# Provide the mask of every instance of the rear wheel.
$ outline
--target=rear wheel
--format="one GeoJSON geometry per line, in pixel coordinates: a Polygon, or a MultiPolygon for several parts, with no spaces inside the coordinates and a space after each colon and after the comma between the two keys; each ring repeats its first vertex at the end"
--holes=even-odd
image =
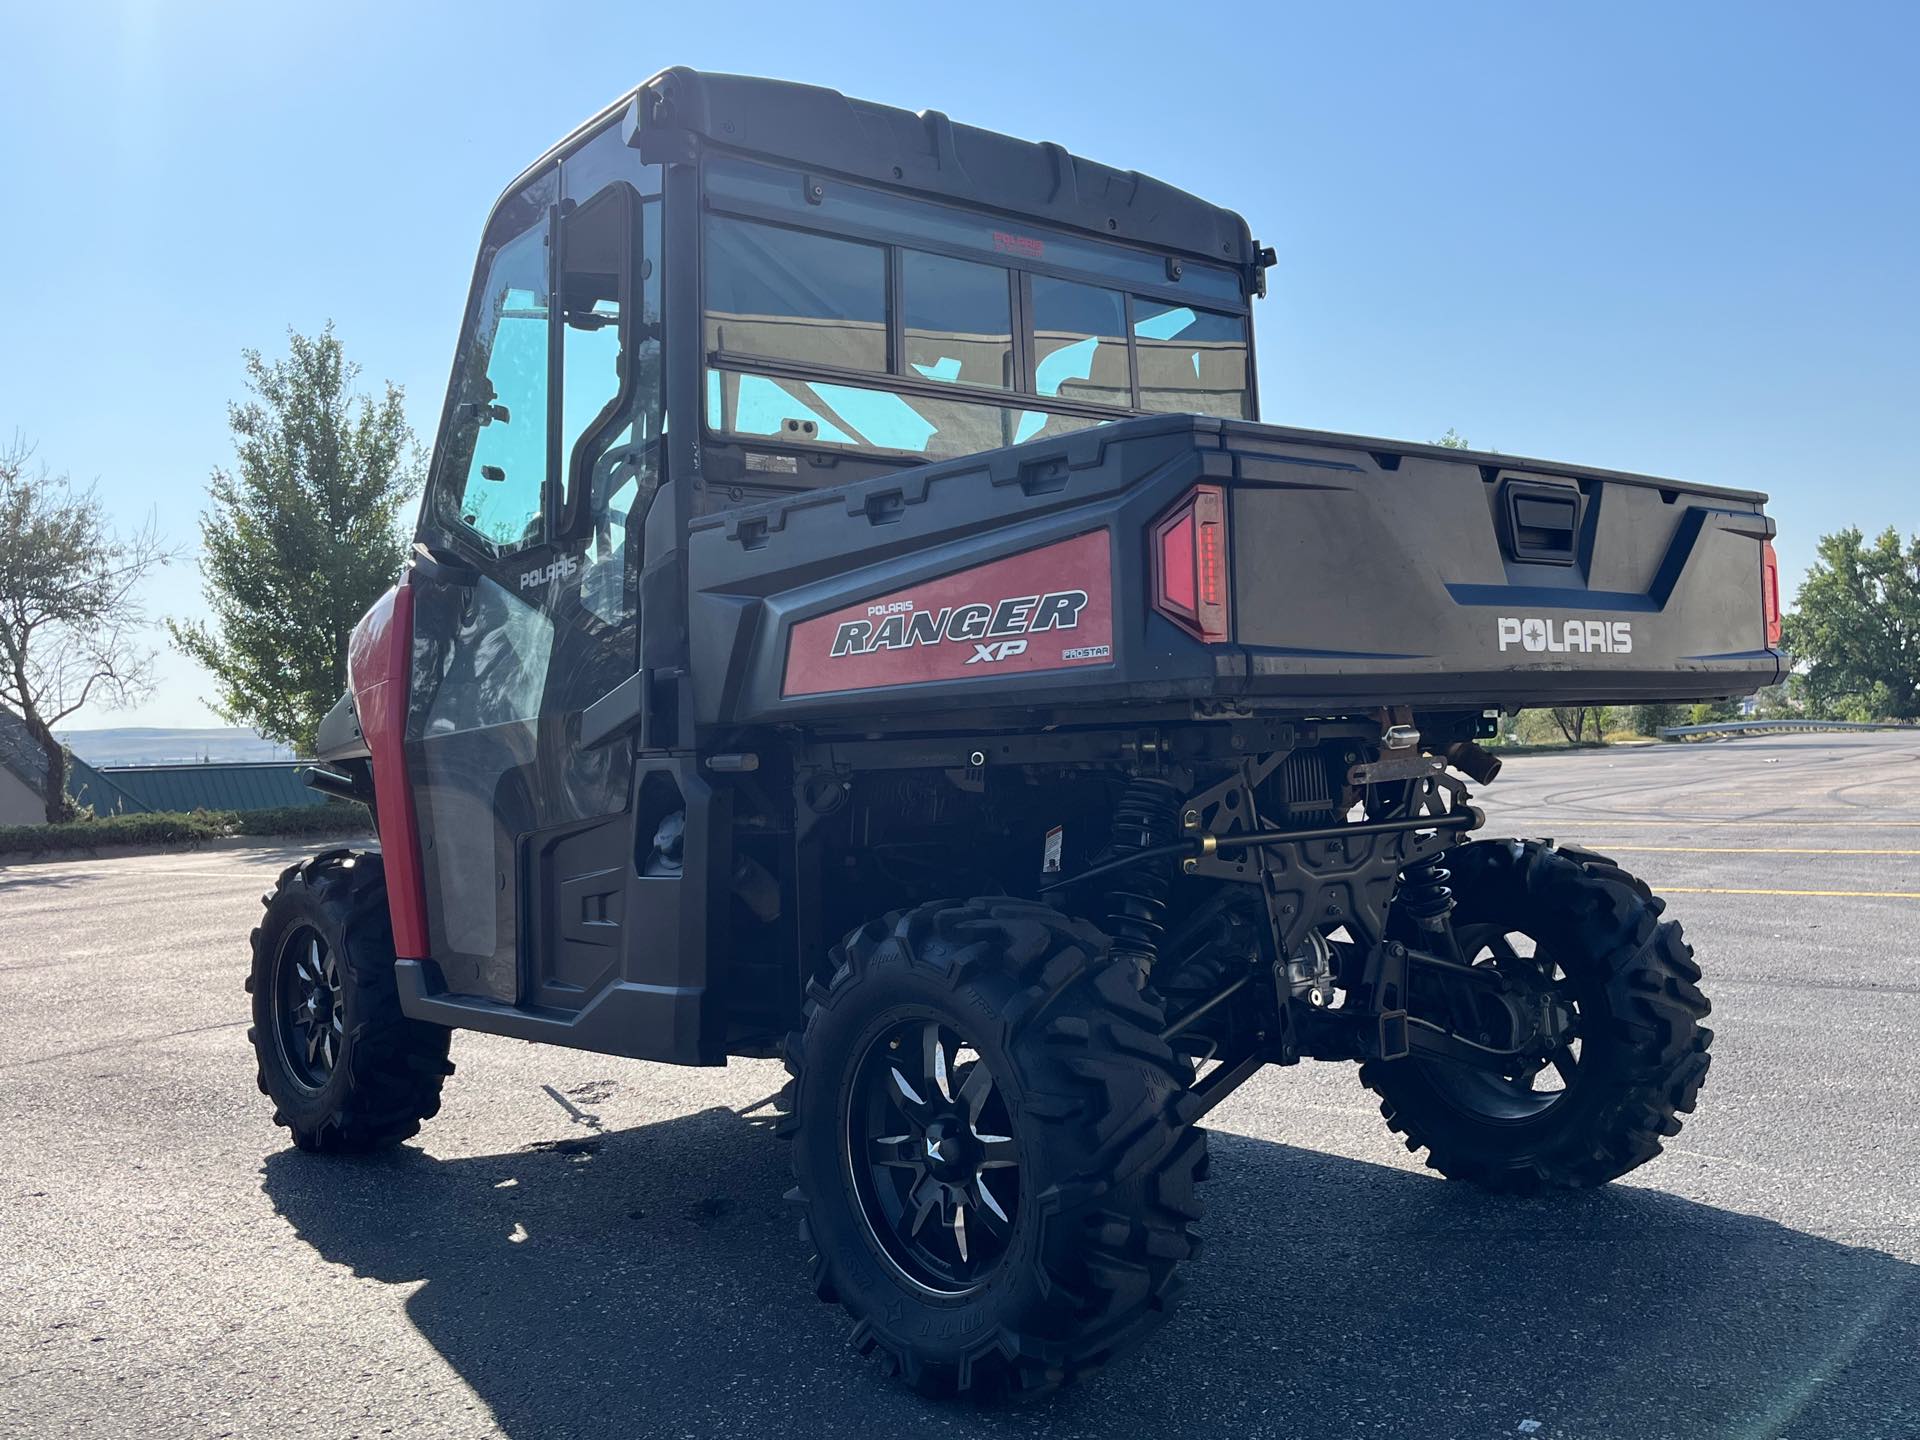
{"type": "Polygon", "coordinates": [[[791,1082],[784,1097],[804,1232],[815,1247],[815,1288],[855,1316],[854,1344],[925,1393],[1034,1394],[1085,1375],[1138,1342],[1166,1314],[1178,1291],[1177,1263],[1198,1254],[1196,1180],[1204,1159],[1204,1134],[1179,1119],[1190,1070],[1158,1037],[1162,1014],[1108,958],[1104,935],[1049,908],[1021,901],[986,899],[930,904],[867,924],[835,950],[832,979],[811,986],[804,1031],[788,1042],[791,1082]]]}
{"type": "Polygon", "coordinates": [[[420,1122],[438,1112],[442,1080],[454,1070],[448,1059],[449,1030],[409,1019],[400,1011],[393,975],[394,956],[381,856],[334,850],[288,869],[266,899],[266,914],[252,934],[252,965],[247,984],[255,1020],[248,1033],[257,1055],[259,1088],[275,1102],[274,1122],[288,1128],[297,1147],[319,1151],[371,1150],[395,1144],[418,1132],[420,1122]]]}
{"type": "MultiPolygon", "coordinates": [[[[1697,983],[1702,975],[1676,923],[1660,920],[1664,903],[1605,856],[1508,839],[1471,843],[1449,854],[1456,900],[1452,922],[1463,960],[1498,971],[1509,993],[1560,1018],[1528,1063],[1503,1074],[1420,1056],[1363,1065],[1360,1079],[1382,1097],[1382,1112],[1411,1150],[1427,1149],[1427,1163],[1444,1174],[1506,1192],[1589,1186],[1612,1180],[1661,1153],[1661,1138],[1677,1135],[1707,1073],[1712,1032],[1699,1023],[1711,1010],[1697,983]]],[[[1410,1020],[1458,1031],[1459,1012],[1422,1017],[1415,999],[1410,1020]]]]}

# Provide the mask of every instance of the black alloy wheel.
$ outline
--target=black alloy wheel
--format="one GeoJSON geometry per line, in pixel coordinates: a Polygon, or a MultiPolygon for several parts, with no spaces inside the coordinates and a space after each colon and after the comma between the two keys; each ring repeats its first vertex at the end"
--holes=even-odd
{"type": "Polygon", "coordinates": [[[1504,1193],[1603,1185],[1655,1157],[1693,1109],[1710,1064],[1709,1004],[1699,985],[1702,973],[1677,923],[1663,918],[1664,904],[1641,882],[1603,855],[1541,841],[1493,839],[1471,842],[1447,853],[1455,902],[1451,921],[1463,958],[1499,972],[1502,988],[1442,985],[1414,995],[1409,1019],[1494,1051],[1521,1051],[1490,1069],[1419,1055],[1363,1063],[1359,1078],[1379,1095],[1385,1120],[1440,1173],[1504,1193]]]}
{"type": "Polygon", "coordinates": [[[988,1065],[962,1034],[932,1017],[913,1017],[888,1026],[873,1038],[856,1069],[848,1115],[847,1151],[850,1176],[864,1219],[883,1255],[912,1284],[938,1295],[964,1295],[985,1281],[1005,1256],[1020,1203],[1020,1162],[1013,1122],[988,1065]]]}
{"type": "MultiPolygon", "coordinates": [[[[1460,1038],[1500,1049],[1521,1049],[1526,1058],[1503,1073],[1428,1058],[1418,1061],[1436,1091],[1460,1110],[1485,1123],[1504,1124],[1534,1120],[1565,1100],[1577,1086],[1583,1010],[1580,987],[1535,935],[1497,923],[1455,929],[1461,958],[1477,968],[1493,970],[1500,976],[1507,1003],[1468,1003],[1449,1016],[1451,1029],[1472,1031],[1460,1038]],[[1519,1026],[1508,1003],[1529,1017],[1532,1034],[1514,1033],[1519,1026]]],[[[1416,1015],[1411,1023],[1431,1023],[1416,1015]]]]}
{"type": "Polygon", "coordinates": [[[281,944],[274,974],[275,1032],[284,1063],[295,1080],[310,1090],[321,1090],[327,1085],[339,1060],[344,1038],[344,994],[338,959],[318,930],[306,924],[289,929],[281,944]]]}
{"type": "Polygon", "coordinates": [[[1052,908],[1003,896],[927,903],[864,923],[832,951],[829,967],[808,985],[804,1025],[784,1047],[792,1082],[780,1096],[781,1130],[793,1140],[794,1200],[812,1249],[815,1292],[851,1313],[853,1345],[922,1393],[990,1398],[1037,1395],[1091,1374],[1140,1341],[1170,1313],[1180,1289],[1179,1263],[1198,1254],[1196,1185],[1205,1167],[1205,1136],[1183,1116],[1193,1068],[1164,1042],[1165,1008],[1136,985],[1131,965],[1114,963],[1105,934],[1052,908]]]}

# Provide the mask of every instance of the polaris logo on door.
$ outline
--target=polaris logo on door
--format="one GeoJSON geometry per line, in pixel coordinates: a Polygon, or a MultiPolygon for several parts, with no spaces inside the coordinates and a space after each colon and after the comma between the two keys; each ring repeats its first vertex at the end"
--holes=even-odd
{"type": "Polygon", "coordinates": [[[1604,621],[1587,619],[1552,620],[1539,617],[1502,617],[1497,618],[1498,645],[1501,652],[1517,647],[1531,653],[1627,654],[1632,652],[1632,629],[1629,620],[1604,621]]]}
{"type": "Polygon", "coordinates": [[[791,697],[941,681],[1007,679],[1020,674],[1111,663],[1114,649],[1111,536],[1099,529],[884,592],[868,594],[794,624],[788,632],[783,694],[791,697]]]}
{"type": "Polygon", "coordinates": [[[561,556],[544,567],[523,572],[519,579],[519,588],[526,589],[545,584],[555,579],[569,579],[580,569],[580,558],[573,556],[561,556]]]}
{"type": "Polygon", "coordinates": [[[1026,651],[1024,639],[993,646],[980,641],[1060,629],[1074,630],[1089,598],[1085,590],[1074,590],[1006,598],[994,603],[972,602],[937,610],[916,608],[911,600],[870,606],[868,618],[849,620],[838,625],[830,652],[835,657],[949,642],[971,642],[974,652],[966,663],[1002,659],[1026,651]]]}

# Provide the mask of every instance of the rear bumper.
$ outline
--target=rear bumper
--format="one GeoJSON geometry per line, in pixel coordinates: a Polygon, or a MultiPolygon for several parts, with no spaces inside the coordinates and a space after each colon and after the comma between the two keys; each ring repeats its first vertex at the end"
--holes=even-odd
{"type": "Polygon", "coordinates": [[[1245,650],[1247,670],[1240,697],[1263,707],[1308,711],[1381,705],[1460,706],[1513,709],[1572,705],[1686,703],[1742,696],[1778,682],[1785,674],[1785,663],[1775,651],[1759,651],[1650,668],[1545,664],[1504,668],[1459,668],[1440,657],[1341,657],[1324,653],[1305,656],[1277,650],[1245,650]]]}

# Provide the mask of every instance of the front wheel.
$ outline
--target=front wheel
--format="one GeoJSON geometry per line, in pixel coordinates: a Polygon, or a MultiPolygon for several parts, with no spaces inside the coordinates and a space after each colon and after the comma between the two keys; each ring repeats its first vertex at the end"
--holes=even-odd
{"type": "MultiPolygon", "coordinates": [[[[1533,1060],[1506,1075],[1420,1055],[1363,1065],[1360,1079],[1381,1096],[1382,1113],[1410,1150],[1427,1149],[1427,1164],[1447,1176],[1512,1193],[1603,1184],[1654,1158],[1692,1110],[1709,1065],[1709,1003],[1698,987],[1701,973],[1677,923],[1660,920],[1664,903],[1605,856],[1529,841],[1489,839],[1449,852],[1456,902],[1451,921],[1463,960],[1497,971],[1504,984],[1565,1014],[1568,1023],[1541,1041],[1533,1060]]],[[[1409,1023],[1457,1023],[1450,1014],[1422,1017],[1416,993],[1409,1023]]]]}
{"type": "Polygon", "coordinates": [[[394,955],[382,859],[377,853],[328,852],[288,869],[268,897],[261,925],[252,932],[252,967],[245,987],[252,998],[253,1024],[247,1032],[258,1060],[258,1088],[275,1103],[274,1122],[287,1128],[298,1148],[315,1151],[363,1151],[391,1146],[411,1136],[439,1108],[442,1080],[451,1073],[448,1029],[407,1018],[400,1009],[393,973],[394,955]]]}
{"type": "Polygon", "coordinates": [[[922,1392],[1031,1395],[1087,1374],[1138,1342],[1165,1315],[1177,1292],[1176,1264],[1197,1254],[1195,1184],[1205,1157],[1204,1134],[1179,1119],[1190,1070],[1158,1037],[1165,1019],[1109,955],[1101,933],[1042,905],[1001,898],[929,904],[864,925],[835,950],[832,979],[811,987],[804,1031],[788,1042],[791,1082],[784,1097],[804,1232],[815,1248],[815,1288],[855,1316],[854,1342],[922,1392]]]}

